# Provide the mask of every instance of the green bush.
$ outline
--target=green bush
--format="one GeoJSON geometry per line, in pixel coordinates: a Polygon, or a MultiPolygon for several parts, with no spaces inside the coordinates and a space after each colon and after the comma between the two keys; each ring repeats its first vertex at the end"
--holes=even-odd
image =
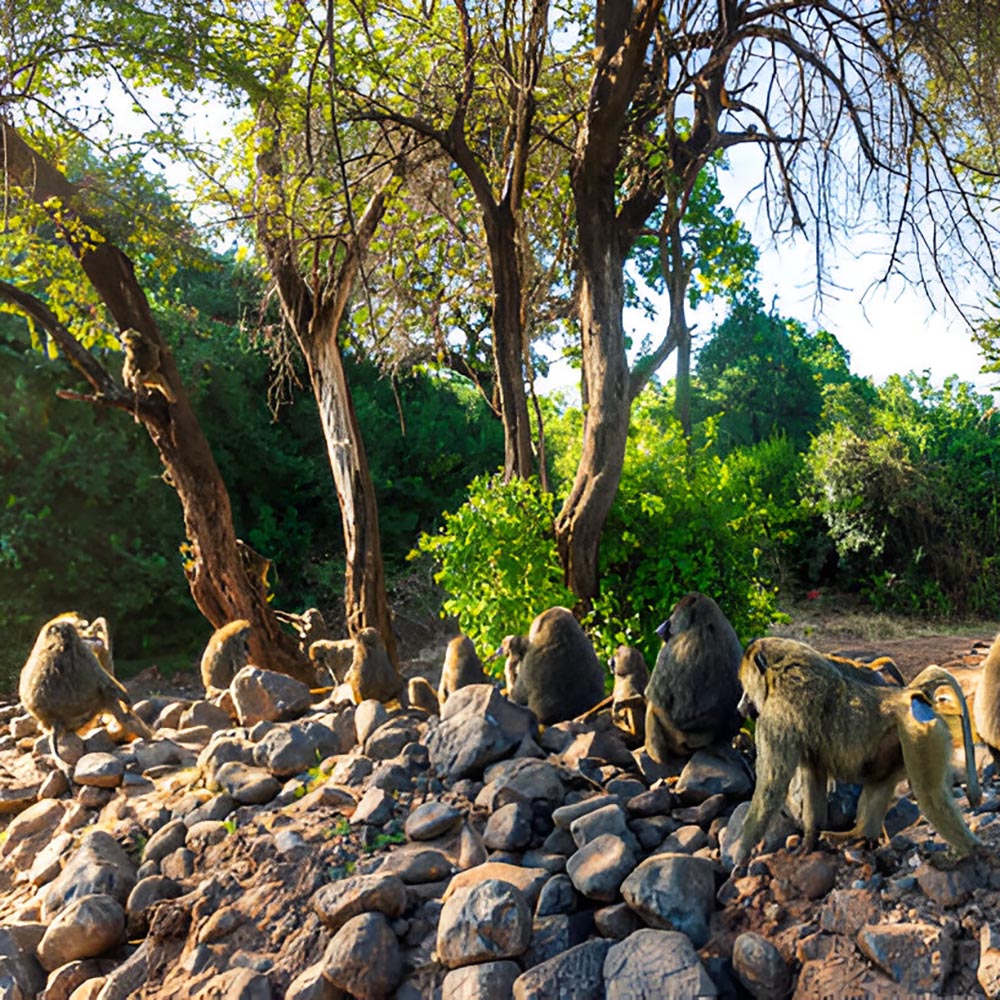
{"type": "Polygon", "coordinates": [[[526,632],[533,618],[544,609],[554,605],[573,606],[574,597],[564,584],[553,533],[553,496],[541,491],[536,480],[515,479],[505,484],[498,474],[478,476],[469,487],[467,501],[453,513],[445,513],[443,527],[435,534],[422,534],[418,544],[419,551],[429,554],[439,567],[434,578],[445,590],[444,611],[457,619],[460,629],[472,639],[482,657],[496,649],[505,635],[526,632]]]}
{"type": "Polygon", "coordinates": [[[590,624],[600,651],[609,655],[620,642],[638,646],[651,664],[660,644],[654,630],[684,593],[699,590],[715,599],[744,641],[760,633],[777,617],[775,590],[760,569],[761,556],[768,543],[768,529],[775,518],[758,486],[745,475],[745,459],[722,460],[714,454],[710,426],[706,445],[692,451],[670,409],[669,399],[656,389],[647,389],[634,403],[621,487],[601,538],[601,592],[590,624]]]}

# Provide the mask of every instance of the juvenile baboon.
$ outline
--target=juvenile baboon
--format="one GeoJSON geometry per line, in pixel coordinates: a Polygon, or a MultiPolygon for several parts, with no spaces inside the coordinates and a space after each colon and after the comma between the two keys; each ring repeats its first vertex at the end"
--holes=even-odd
{"type": "Polygon", "coordinates": [[[664,641],[646,689],[645,748],[652,760],[663,763],[668,756],[689,755],[697,749],[730,741],[742,725],[738,707],[741,692],[738,677],[742,647],[734,630],[714,600],[700,593],[689,593],[678,601],[667,620],[656,631],[664,641]]]}
{"type": "MultiPolygon", "coordinates": [[[[804,785],[802,850],[811,850],[825,821],[828,778],[862,784],[855,827],[844,834],[823,834],[833,840],[864,838],[874,843],[881,834],[884,817],[897,782],[906,775],[924,814],[960,856],[968,855],[979,842],[964,822],[952,796],[951,737],[946,723],[935,713],[926,689],[948,683],[949,674],[937,667],[928,668],[905,689],[877,685],[858,676],[864,669],[832,661],[805,644],[788,639],[764,638],[749,644],[738,672],[744,689],[743,710],[756,713],[757,783],[735,855],[738,864],[745,861],[785,799],[793,773],[798,769],[804,785]]],[[[979,798],[970,738],[968,794],[971,802],[979,798]]]]}
{"type": "Polygon", "coordinates": [[[604,696],[604,681],[606,674],[585,632],[568,609],[554,606],[534,618],[527,637],[514,636],[506,640],[509,669],[509,696],[515,702],[528,706],[542,724],[547,725],[574,718],[600,702],[604,696]]]}
{"type": "Polygon", "coordinates": [[[125,329],[118,335],[125,351],[125,358],[122,374],[124,384],[138,394],[141,388],[158,390],[170,404],[176,402],[176,398],[166,379],[160,370],[160,348],[149,336],[134,329],[125,329]]]}
{"type": "Polygon", "coordinates": [[[359,632],[354,641],[354,654],[352,664],[345,679],[351,687],[356,704],[368,699],[376,699],[382,702],[388,702],[399,698],[404,689],[404,681],[390,660],[381,637],[375,628],[365,627],[359,632]]]}
{"type": "Polygon", "coordinates": [[[151,739],[153,734],[131,709],[131,699],[126,689],[101,666],[95,654],[83,639],[72,620],[59,617],[44,625],[20,674],[19,696],[26,709],[50,735],[54,754],[59,758],[58,741],[63,734],[80,729],[102,712],[111,713],[126,733],[151,739]]]}
{"type": "Polygon", "coordinates": [[[505,659],[503,671],[504,679],[504,690],[508,697],[512,697],[512,692],[517,681],[518,673],[521,663],[528,650],[528,637],[523,635],[509,635],[504,637],[499,648],[490,659],[494,659],[502,655],[505,659]]]}
{"type": "Polygon", "coordinates": [[[620,728],[640,740],[644,738],[644,718],[646,705],[643,693],[649,681],[649,671],[641,651],[632,646],[620,645],[609,661],[609,665],[614,675],[614,686],[612,695],[611,716],[614,723],[620,728]]]}
{"type": "Polygon", "coordinates": [[[980,738],[986,745],[990,752],[997,776],[1000,776],[1000,634],[998,634],[991,646],[981,669],[981,674],[974,698],[974,713],[975,725],[980,738]]]}
{"type": "Polygon", "coordinates": [[[302,652],[307,653],[314,642],[332,640],[332,635],[319,609],[312,607],[299,614],[278,610],[274,612],[276,618],[283,623],[290,624],[297,634],[299,641],[299,647],[302,652]]]}
{"type": "Polygon", "coordinates": [[[100,664],[111,676],[115,676],[110,635],[106,619],[102,616],[97,618],[92,621],[88,621],[77,612],[66,612],[56,617],[53,621],[62,620],[70,621],[74,626],[86,644],[94,653],[100,664]]]}
{"type": "Polygon", "coordinates": [[[227,689],[235,676],[249,661],[249,638],[251,631],[251,626],[248,620],[239,619],[230,622],[216,630],[210,638],[201,660],[201,674],[206,693],[227,689]]]}
{"type": "Polygon", "coordinates": [[[438,692],[439,701],[442,705],[452,693],[462,687],[474,684],[489,683],[489,679],[484,672],[481,662],[476,652],[474,644],[470,638],[464,635],[459,635],[450,640],[446,652],[438,692]]]}
{"type": "Polygon", "coordinates": [[[440,715],[440,702],[438,694],[428,680],[424,677],[419,676],[409,679],[407,687],[407,700],[409,707],[417,709],[431,715],[440,715]]]}
{"type": "Polygon", "coordinates": [[[348,639],[339,640],[325,639],[317,639],[308,646],[308,657],[317,669],[327,671],[337,684],[343,683],[353,662],[355,645],[354,640],[348,639]]]}

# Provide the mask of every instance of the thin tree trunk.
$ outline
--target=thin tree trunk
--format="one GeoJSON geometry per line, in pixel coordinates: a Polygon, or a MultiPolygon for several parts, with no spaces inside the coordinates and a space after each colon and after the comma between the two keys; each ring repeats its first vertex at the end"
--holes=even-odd
{"type": "MultiPolygon", "coordinates": [[[[250,642],[252,658],[261,665],[310,681],[313,674],[291,635],[282,630],[267,602],[262,583],[248,578],[237,548],[228,493],[208,443],[191,408],[172,355],[163,340],[130,259],[110,242],[75,244],[69,229],[60,234],[73,248],[83,270],[121,330],[134,329],[159,347],[161,372],[176,399],[170,405],[159,393],[138,401],[118,387],[88,351],[65,343],[69,331],[61,332],[64,352],[85,374],[98,393],[89,400],[121,407],[122,399],[132,400],[131,409],[144,425],[158,451],[168,479],[179,495],[190,551],[184,568],[195,604],[215,629],[235,619],[246,618],[253,626],[250,642]]],[[[85,218],[83,199],[76,187],[25,143],[13,128],[3,123],[1,154],[7,178],[40,205],[53,198],[80,218],[85,218]]]]}

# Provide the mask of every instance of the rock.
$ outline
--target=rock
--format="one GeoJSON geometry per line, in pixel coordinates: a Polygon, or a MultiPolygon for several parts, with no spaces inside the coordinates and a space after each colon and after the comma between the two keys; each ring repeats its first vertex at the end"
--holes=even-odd
{"type": "Polygon", "coordinates": [[[590,841],[567,860],[567,873],[577,891],[589,898],[609,902],[615,899],[622,884],[635,867],[636,858],[634,853],[622,838],[612,834],[603,834],[590,841]]]}
{"type": "Polygon", "coordinates": [[[389,715],[385,705],[376,699],[366,699],[355,707],[354,721],[358,745],[363,747],[371,735],[379,728],[388,721],[389,715]]]}
{"type": "Polygon", "coordinates": [[[635,817],[648,817],[668,814],[676,804],[676,800],[670,788],[665,785],[643,792],[630,799],[626,805],[628,812],[635,817]]]}
{"type": "Polygon", "coordinates": [[[359,802],[357,807],[350,820],[352,825],[366,823],[375,826],[382,826],[392,818],[396,803],[392,795],[384,789],[376,787],[369,787],[359,802]]]}
{"type": "Polygon", "coordinates": [[[35,856],[28,873],[28,880],[32,885],[41,886],[53,880],[60,871],[62,860],[72,845],[73,839],[72,834],[64,833],[56,836],[35,856]]]}
{"type": "Polygon", "coordinates": [[[791,971],[776,947],[769,941],[757,934],[748,932],[739,935],[734,942],[732,962],[740,982],[756,1000],[785,1000],[789,993],[791,985],[791,971]]]}
{"type": "Polygon", "coordinates": [[[996,924],[984,923],[980,929],[979,938],[980,957],[977,973],[977,979],[987,997],[992,999],[1000,996],[1000,928],[996,924]]]}
{"type": "Polygon", "coordinates": [[[386,760],[397,756],[407,744],[416,742],[419,738],[419,733],[416,725],[409,719],[404,716],[397,716],[378,727],[367,739],[363,744],[365,755],[377,760],[386,760]]]}
{"type": "Polygon", "coordinates": [[[142,854],[143,863],[150,861],[159,862],[165,857],[185,845],[188,829],[187,823],[179,818],[167,823],[154,833],[147,842],[142,854]]]}
{"type": "Polygon", "coordinates": [[[335,766],[329,777],[330,783],[355,788],[360,787],[371,774],[374,768],[374,762],[363,756],[342,758],[335,766]]]}
{"type": "Polygon", "coordinates": [[[227,970],[214,976],[207,981],[199,992],[199,996],[203,996],[208,1000],[215,998],[223,998],[223,1000],[271,1000],[272,992],[267,977],[249,968],[237,968],[227,970]]]}
{"type": "Polygon", "coordinates": [[[605,992],[604,964],[612,942],[603,940],[594,940],[579,944],[528,970],[517,979],[513,986],[514,1000],[546,1000],[550,998],[572,998],[576,1000],[603,1000],[605,992]]]}
{"type": "Polygon", "coordinates": [[[198,756],[196,766],[205,775],[206,783],[210,788],[215,786],[217,772],[225,763],[238,762],[249,766],[253,765],[255,744],[237,736],[222,735],[214,737],[198,756]]]}
{"type": "Polygon", "coordinates": [[[220,766],[209,786],[214,790],[225,792],[237,802],[245,805],[262,804],[273,800],[281,789],[280,782],[264,769],[250,766],[238,761],[231,761],[220,766]]]}
{"type": "Polygon", "coordinates": [[[612,834],[625,842],[631,849],[636,850],[636,840],[628,827],[626,813],[618,803],[614,802],[595,810],[588,811],[571,822],[569,830],[578,848],[605,834],[612,834]]]}
{"type": "Polygon", "coordinates": [[[181,895],[182,890],[174,880],[162,875],[155,875],[139,880],[130,894],[125,905],[127,933],[130,939],[143,938],[148,931],[150,907],[162,900],[176,898],[181,895]]]}
{"type": "Polygon", "coordinates": [[[820,911],[820,930],[854,937],[865,924],[877,922],[881,911],[877,897],[870,889],[846,889],[830,891],[820,911]]]}
{"type": "Polygon", "coordinates": [[[402,961],[398,942],[385,916],[376,912],[367,912],[351,918],[337,932],[323,956],[323,976],[335,986],[350,993],[359,1000],[379,1000],[392,995],[402,978],[402,961]]]}
{"type": "Polygon", "coordinates": [[[52,838],[56,829],[66,814],[66,805],[62,802],[51,799],[43,799],[27,807],[7,825],[4,840],[0,847],[0,857],[11,857],[20,868],[22,857],[34,857],[52,838]]]}
{"type": "Polygon", "coordinates": [[[617,903],[597,910],[594,914],[595,929],[601,937],[617,940],[623,940],[631,934],[645,926],[639,916],[625,903],[617,903]]]}
{"type": "Polygon", "coordinates": [[[713,795],[722,794],[737,799],[747,797],[753,791],[753,784],[746,765],[738,752],[729,747],[697,750],[684,768],[674,789],[675,793],[685,805],[698,805],[713,795]]]}
{"type": "Polygon", "coordinates": [[[440,775],[455,779],[479,776],[485,767],[517,747],[524,737],[531,734],[536,726],[534,716],[526,709],[508,702],[491,683],[463,687],[449,697],[442,709],[441,721],[429,734],[427,741],[431,767],[440,775]]]}
{"type": "Polygon", "coordinates": [[[397,876],[403,883],[410,885],[432,883],[450,877],[453,870],[452,862],[447,855],[436,849],[426,848],[415,850],[396,850],[390,856],[384,868],[397,876]]]}
{"type": "Polygon", "coordinates": [[[478,867],[487,861],[487,852],[481,835],[468,823],[464,823],[460,836],[457,867],[462,871],[478,867]]]}
{"type": "Polygon", "coordinates": [[[835,861],[826,855],[804,857],[795,867],[791,876],[792,882],[797,892],[809,900],[815,900],[827,895],[836,883],[837,865],[835,861]]]}
{"type": "Polygon", "coordinates": [[[323,972],[323,963],[320,961],[310,966],[296,976],[289,985],[285,993],[285,1000],[342,1000],[344,993],[324,977],[323,972]]]}
{"type": "Polygon", "coordinates": [[[700,826],[689,825],[681,827],[667,836],[657,849],[656,854],[673,853],[692,854],[704,847],[708,841],[707,835],[700,826]]]}
{"type": "Polygon", "coordinates": [[[718,991],[702,964],[689,938],[683,933],[650,929],[642,929],[609,948],[604,963],[604,974],[607,1000],[689,1000],[718,996],[718,991]]]}
{"type": "Polygon", "coordinates": [[[536,917],[533,923],[531,938],[528,949],[522,960],[524,967],[530,968],[541,964],[584,942],[593,934],[594,928],[593,912],[589,909],[570,914],[560,914],[543,917],[536,917]]]}
{"type": "Polygon", "coordinates": [[[228,712],[209,701],[204,699],[200,699],[191,703],[191,705],[184,709],[171,728],[182,729],[198,726],[204,726],[213,730],[224,730],[230,728],[232,724],[232,720],[228,712]]]}
{"type": "Polygon", "coordinates": [[[44,1000],[68,1000],[75,990],[86,982],[100,976],[100,969],[97,962],[91,959],[68,962],[52,971],[45,985],[44,1000]]]}
{"type": "Polygon", "coordinates": [[[954,947],[951,937],[942,928],[924,923],[901,923],[892,925],[880,924],[866,924],[857,934],[857,943],[862,952],[910,993],[927,993],[940,994],[952,966],[954,947]]]}
{"type": "Polygon", "coordinates": [[[149,965],[146,949],[147,945],[145,941],[124,962],[116,967],[105,979],[104,984],[99,994],[99,1000],[126,1000],[137,995],[148,978],[149,965]]]}
{"type": "Polygon", "coordinates": [[[70,961],[94,957],[118,945],[122,940],[126,924],[125,912],[120,902],[108,895],[95,894],[73,899],[50,923],[39,945],[38,958],[44,969],[51,971],[70,961]]]}
{"type": "Polygon", "coordinates": [[[375,911],[380,912],[393,919],[402,915],[406,907],[406,891],[404,883],[394,875],[373,874],[356,876],[322,886],[311,897],[310,904],[321,920],[330,930],[336,932],[349,920],[361,913],[375,911]]]}
{"type": "Polygon", "coordinates": [[[462,821],[462,813],[453,806],[434,800],[425,802],[412,811],[407,818],[404,827],[404,832],[411,841],[425,841],[435,839],[453,830],[462,821]]]}
{"type": "Polygon", "coordinates": [[[712,863],[703,858],[679,854],[656,855],[641,863],[621,886],[622,895],[628,905],[653,927],[679,931],[688,936],[695,946],[699,948],[708,941],[708,920],[715,906],[715,881],[712,863]]]}
{"type": "Polygon", "coordinates": [[[921,889],[927,897],[939,906],[946,908],[957,906],[969,899],[980,884],[974,865],[971,861],[967,861],[950,870],[943,870],[926,863],[917,868],[915,876],[921,889]]]}
{"type": "Polygon", "coordinates": [[[556,874],[545,883],[540,893],[535,911],[535,918],[572,912],[576,907],[577,896],[570,878],[564,874],[556,874]]]}
{"type": "Polygon", "coordinates": [[[692,824],[705,828],[726,809],[729,800],[725,794],[716,794],[710,796],[699,804],[674,809],[672,815],[682,825],[692,824]]]}
{"type": "MultiPolygon", "coordinates": [[[[509,883],[490,878],[452,893],[442,908],[437,933],[437,958],[449,969],[480,962],[516,957],[526,950],[531,934],[531,913],[523,894],[509,883]]],[[[457,693],[445,704],[450,704],[457,693]]]]}
{"type": "Polygon", "coordinates": [[[483,834],[483,841],[487,849],[502,851],[520,851],[530,843],[532,834],[532,811],[530,805],[524,802],[512,802],[501,807],[490,816],[483,834]]]}
{"type": "MultiPolygon", "coordinates": [[[[497,762],[485,770],[484,779],[494,793],[505,792],[509,797],[504,801],[511,801],[517,798],[530,801],[543,801],[555,808],[563,802],[566,792],[559,770],[549,761],[530,758],[519,758],[497,762]]],[[[483,797],[489,794],[485,788],[476,799],[481,804],[483,797]]]]}
{"type": "Polygon", "coordinates": [[[43,921],[48,922],[68,904],[81,897],[96,894],[107,894],[123,905],[137,882],[135,865],[116,841],[106,831],[94,830],[85,835],[78,848],[68,860],[60,873],[41,893],[43,921]]]}
{"type": "MultiPolygon", "coordinates": [[[[736,849],[746,816],[750,807],[750,802],[746,801],[738,804],[732,813],[727,824],[720,833],[719,842],[721,863],[729,872],[733,869],[735,862],[733,853],[736,849]]],[[[763,852],[768,853],[783,847],[788,836],[796,832],[790,820],[780,814],[772,821],[764,838],[763,852]]]]}
{"type": "MultiPolygon", "coordinates": [[[[14,998],[19,996],[24,998],[33,997],[46,986],[46,975],[36,957],[37,942],[33,944],[20,939],[16,932],[16,928],[0,926],[0,983],[6,983],[5,995],[14,998]]],[[[44,934],[44,929],[39,926],[44,934]]]]}
{"type": "Polygon", "coordinates": [[[618,803],[617,797],[607,794],[598,794],[561,806],[553,810],[552,819],[555,827],[562,830],[569,831],[573,822],[580,817],[609,805],[613,805],[618,803]]]}
{"type": "Polygon", "coordinates": [[[310,707],[309,689],[307,685],[287,675],[250,666],[246,666],[240,670],[234,678],[230,687],[236,712],[241,725],[250,726],[260,721],[280,721],[296,718],[310,707]]]}
{"type": "Polygon", "coordinates": [[[522,971],[514,961],[502,960],[461,967],[448,972],[443,981],[441,991],[441,1000],[484,1000],[488,998],[503,998],[511,996],[515,981],[522,971]]]}
{"type": "Polygon", "coordinates": [[[298,724],[283,726],[276,726],[261,739],[254,748],[254,764],[269,771],[278,778],[285,778],[310,770],[326,754],[321,752],[317,738],[317,731],[324,727],[298,724]]]}

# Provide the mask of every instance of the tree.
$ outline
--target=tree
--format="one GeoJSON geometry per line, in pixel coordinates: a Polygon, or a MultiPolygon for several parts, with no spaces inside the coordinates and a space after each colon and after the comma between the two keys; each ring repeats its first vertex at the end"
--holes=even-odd
{"type": "Polygon", "coordinates": [[[100,225],[89,215],[87,191],[72,183],[23,139],[12,126],[0,121],[0,150],[9,194],[24,216],[30,215],[30,204],[40,207],[49,220],[54,234],[68,247],[119,331],[133,330],[156,350],[159,376],[172,400],[161,391],[140,393],[118,383],[41,298],[8,282],[0,282],[0,296],[48,335],[92,387],[90,396],[66,391],[62,395],[129,412],[144,425],[160,455],[167,481],[175,488],[182,507],[189,548],[185,569],[194,601],[215,628],[242,617],[254,625],[250,648],[260,663],[308,679],[308,666],[271,611],[261,581],[252,579],[244,569],[234,532],[228,495],[209,446],[189,404],[172,355],[165,342],[131,260],[105,236],[100,225]]]}
{"type": "Polygon", "coordinates": [[[942,278],[958,254],[936,253],[945,238],[959,234],[962,261],[981,275],[995,272],[991,227],[977,207],[961,161],[922,99],[927,78],[908,49],[901,25],[923,16],[914,4],[781,2],[696,4],[655,0],[621,3],[598,3],[592,30],[596,65],[570,171],[578,226],[581,340],[586,417],[581,461],[572,489],[555,523],[558,541],[569,584],[585,605],[597,594],[599,536],[620,478],[628,420],[628,378],[622,322],[623,268],[630,249],[654,209],[666,197],[668,209],[682,218],[700,173],[720,150],[747,145],[760,148],[763,203],[773,233],[809,227],[818,235],[817,260],[822,271],[822,240],[872,222],[871,204],[885,206],[879,223],[895,234],[885,269],[906,272],[908,253],[923,254],[942,278]]]}

